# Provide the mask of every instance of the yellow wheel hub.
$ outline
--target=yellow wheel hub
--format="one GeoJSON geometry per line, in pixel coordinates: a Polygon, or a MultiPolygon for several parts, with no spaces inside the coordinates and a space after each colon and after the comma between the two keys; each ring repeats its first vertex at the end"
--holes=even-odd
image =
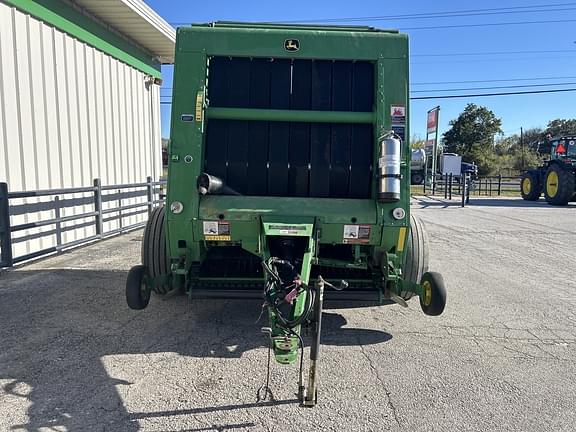
{"type": "Polygon", "coordinates": [[[430,305],[432,301],[432,286],[429,281],[424,281],[422,285],[423,289],[424,297],[423,295],[422,303],[426,306],[430,306],[430,305]]]}
{"type": "Polygon", "coordinates": [[[546,181],[546,187],[547,195],[550,197],[554,197],[556,196],[558,192],[558,188],[559,180],[558,175],[556,171],[550,171],[547,176],[546,181]]]}
{"type": "Polygon", "coordinates": [[[522,186],[522,190],[525,195],[531,194],[530,193],[532,187],[530,178],[527,177],[523,179],[522,186]]]}

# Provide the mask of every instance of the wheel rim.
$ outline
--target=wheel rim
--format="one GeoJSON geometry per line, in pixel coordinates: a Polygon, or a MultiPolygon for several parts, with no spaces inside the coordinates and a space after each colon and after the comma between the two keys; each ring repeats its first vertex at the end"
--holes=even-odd
{"type": "Polygon", "coordinates": [[[530,193],[531,189],[531,182],[530,178],[525,177],[522,183],[522,190],[525,195],[527,195],[530,193]]]}
{"type": "Polygon", "coordinates": [[[546,190],[549,197],[554,197],[557,195],[558,191],[558,185],[559,181],[557,172],[555,171],[550,171],[548,174],[546,181],[546,190]]]}
{"type": "Polygon", "coordinates": [[[426,306],[430,306],[430,305],[432,301],[432,286],[430,282],[428,281],[424,281],[422,285],[423,289],[423,293],[424,295],[422,301],[425,307],[426,306]]]}

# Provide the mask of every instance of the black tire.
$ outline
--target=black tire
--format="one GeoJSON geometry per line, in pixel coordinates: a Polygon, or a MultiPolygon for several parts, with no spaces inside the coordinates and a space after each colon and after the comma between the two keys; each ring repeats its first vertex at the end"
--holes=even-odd
{"type": "Polygon", "coordinates": [[[126,286],[126,300],[129,307],[134,310],[142,310],[148,306],[150,299],[150,290],[145,287],[144,278],[146,274],[146,267],[142,265],[136,265],[130,269],[127,277],[126,286]]]}
{"type": "Polygon", "coordinates": [[[522,175],[520,185],[520,189],[521,195],[524,200],[533,201],[538,201],[542,192],[542,186],[539,174],[533,171],[528,171],[522,175]]]}
{"type": "MultiPolygon", "coordinates": [[[[403,278],[408,281],[415,283],[420,283],[423,275],[428,270],[429,262],[429,256],[428,239],[427,234],[421,221],[411,214],[410,221],[410,231],[407,239],[403,270],[403,278]]],[[[403,291],[400,295],[405,300],[409,300],[415,293],[408,291],[403,291]]]]}
{"type": "MultiPolygon", "coordinates": [[[[144,231],[142,245],[142,264],[148,269],[148,273],[150,277],[154,278],[167,275],[169,270],[169,266],[166,242],[165,217],[165,206],[155,208],[150,216],[144,231]]],[[[154,291],[159,294],[165,294],[171,289],[167,283],[166,285],[156,285],[154,291]]]]}
{"type": "Polygon", "coordinates": [[[548,169],[545,177],[544,188],[544,192],[546,200],[549,204],[561,206],[567,205],[574,195],[576,186],[576,177],[572,171],[563,167],[557,163],[553,163],[548,169]]]}
{"type": "Polygon", "coordinates": [[[438,272],[427,272],[423,275],[421,283],[426,294],[420,297],[420,304],[423,311],[426,315],[433,316],[437,316],[442,314],[445,308],[447,296],[446,290],[443,278],[438,272]]]}
{"type": "Polygon", "coordinates": [[[420,185],[424,182],[424,178],[423,174],[419,172],[416,172],[411,174],[411,184],[414,185],[420,185]]]}

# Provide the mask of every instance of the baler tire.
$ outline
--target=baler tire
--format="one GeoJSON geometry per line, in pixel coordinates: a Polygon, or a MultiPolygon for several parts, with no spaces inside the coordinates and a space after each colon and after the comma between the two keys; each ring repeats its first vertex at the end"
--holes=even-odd
{"type": "Polygon", "coordinates": [[[150,300],[150,291],[144,284],[144,278],[146,275],[146,267],[142,265],[136,265],[129,270],[126,282],[126,300],[130,309],[139,310],[146,308],[150,300]]]}
{"type": "MultiPolygon", "coordinates": [[[[153,278],[164,276],[168,274],[169,265],[167,257],[166,237],[165,228],[165,207],[161,206],[154,209],[151,214],[145,228],[142,244],[142,264],[148,268],[149,276],[153,278]]],[[[154,291],[159,294],[165,294],[170,290],[170,286],[155,284],[154,291]]]]}
{"type": "Polygon", "coordinates": [[[576,184],[576,177],[572,171],[562,167],[557,163],[550,165],[546,174],[544,187],[545,197],[547,202],[552,205],[563,206],[567,205],[574,195],[576,184]],[[555,194],[551,181],[550,176],[556,175],[556,185],[555,194]]]}
{"type": "MultiPolygon", "coordinates": [[[[410,230],[406,246],[405,258],[403,269],[403,275],[404,279],[413,283],[418,284],[424,275],[428,270],[429,262],[429,256],[428,237],[422,222],[412,214],[410,217],[410,230]]],[[[404,300],[408,300],[415,294],[410,291],[402,291],[400,295],[404,300]]]]}
{"type": "Polygon", "coordinates": [[[442,314],[445,308],[447,296],[446,290],[443,278],[440,273],[434,272],[426,272],[422,278],[421,284],[424,291],[424,295],[420,297],[420,304],[423,311],[426,315],[433,316],[437,316],[442,314]]]}
{"type": "Polygon", "coordinates": [[[520,189],[521,195],[524,200],[531,201],[538,201],[542,192],[542,187],[539,176],[535,172],[529,171],[522,175],[520,185],[520,189]]]}

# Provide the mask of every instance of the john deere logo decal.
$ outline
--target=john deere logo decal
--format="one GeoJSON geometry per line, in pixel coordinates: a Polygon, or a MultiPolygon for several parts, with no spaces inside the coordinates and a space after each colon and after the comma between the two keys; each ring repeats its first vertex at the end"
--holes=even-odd
{"type": "Polygon", "coordinates": [[[287,51],[298,51],[300,47],[299,45],[299,41],[296,39],[288,39],[286,40],[285,41],[284,46],[287,51]]]}

